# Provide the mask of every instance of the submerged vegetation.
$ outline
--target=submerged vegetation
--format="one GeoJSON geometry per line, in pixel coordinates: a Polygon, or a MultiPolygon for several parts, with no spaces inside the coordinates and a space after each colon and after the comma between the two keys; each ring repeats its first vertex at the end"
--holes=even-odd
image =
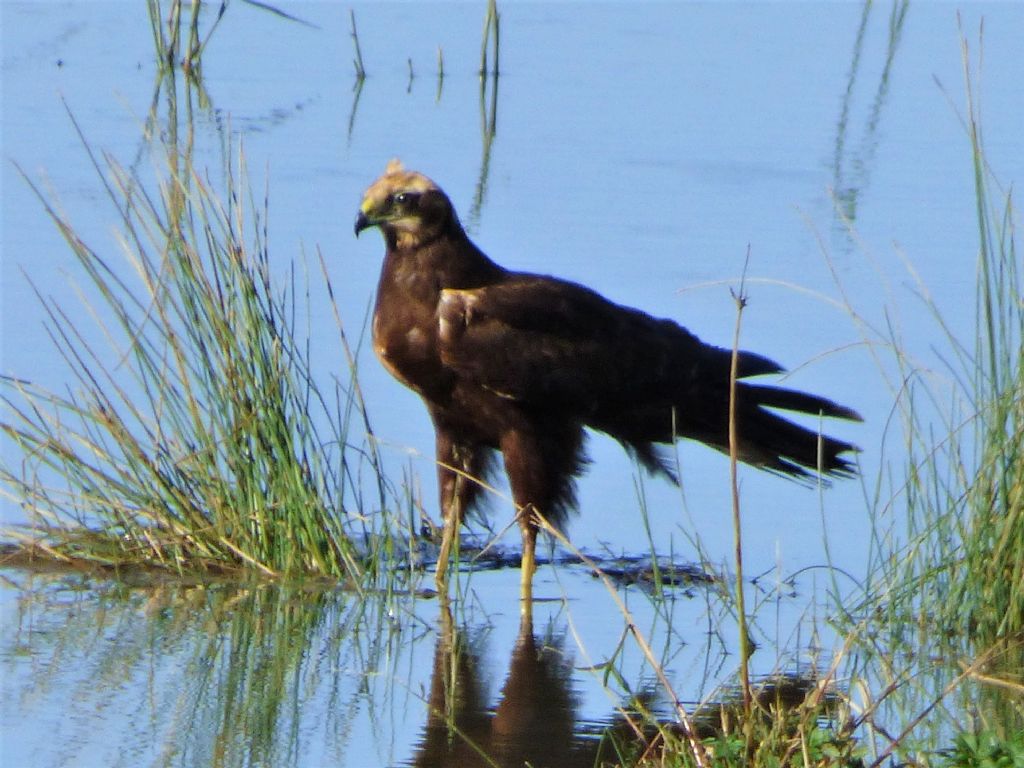
{"type": "MultiPolygon", "coordinates": [[[[89,637],[107,631],[109,617],[123,610],[124,625],[143,612],[154,624],[110,647],[131,662],[143,658],[123,643],[188,644],[200,677],[176,723],[189,736],[183,751],[204,756],[232,748],[269,762],[292,763],[301,752],[295,722],[300,704],[315,694],[339,705],[338,739],[381,666],[418,625],[391,600],[331,590],[339,582],[360,592],[402,576],[415,502],[410,491],[396,492],[383,472],[344,328],[336,326],[348,370],[338,379],[323,374],[338,364],[317,360],[308,330],[313,305],[336,309],[320,255],[280,276],[270,268],[268,190],[256,193],[240,149],[215,178],[192,165],[191,114],[178,117],[175,70],[202,93],[200,59],[227,5],[201,35],[200,4],[149,2],[167,108],[156,182],[85,145],[118,220],[124,262],[92,248],[57,204],[26,177],[87,278],[82,310],[53,303],[42,294],[52,338],[73,379],[65,392],[48,392],[15,375],[0,379],[5,414],[0,428],[19,451],[19,465],[0,465],[0,482],[27,512],[31,525],[11,532],[0,556],[12,562],[64,563],[129,577],[142,571],[179,580],[148,579],[145,596],[119,582],[100,597],[89,637]],[[320,687],[341,685],[336,666],[360,682],[341,692],[320,687]],[[296,586],[291,579],[313,577],[323,584],[296,586]],[[206,699],[208,687],[227,691],[206,699]]],[[[686,707],[676,698],[659,659],[620,600],[624,638],[643,646],[674,721],[667,723],[640,693],[617,710],[606,733],[581,748],[560,736],[567,755],[586,754],[586,765],[737,766],[1024,765],[1024,307],[1024,274],[1015,239],[1016,209],[986,162],[969,53],[965,40],[966,128],[973,165],[979,239],[976,338],[968,344],[935,316],[944,335],[954,393],[933,389],[895,337],[883,341],[895,351],[907,463],[893,493],[877,502],[875,559],[858,599],[834,593],[828,609],[843,641],[834,658],[800,687],[747,679],[712,705],[686,707]],[[907,529],[891,537],[885,517],[890,509],[906,510],[907,529]]],[[[499,749],[504,723],[466,716],[464,697],[482,689],[473,648],[444,607],[429,692],[418,693],[430,714],[423,751],[452,752],[461,738],[482,766],[481,744],[499,749]]],[[[542,681],[551,705],[571,701],[565,636],[538,634],[524,621],[507,674],[505,701],[520,693],[520,708],[541,707],[528,693],[542,681]]],[[[653,562],[653,576],[627,567],[608,588],[644,580],[659,617],[671,624],[665,591],[673,585],[707,589],[739,626],[740,647],[747,643],[744,583],[708,577],[704,568],[680,575],[653,562]]],[[[480,216],[497,119],[499,11],[488,0],[479,74],[483,154],[471,219],[480,216]]],[[[84,630],[73,618],[52,635],[59,646],[84,630]]],[[[357,99],[365,73],[352,13],[357,99]]],[[[603,671],[607,681],[619,674],[612,659],[603,671]]],[[[445,73],[438,48],[438,98],[445,73]]],[[[742,506],[736,494],[737,540],[742,506]]]]}

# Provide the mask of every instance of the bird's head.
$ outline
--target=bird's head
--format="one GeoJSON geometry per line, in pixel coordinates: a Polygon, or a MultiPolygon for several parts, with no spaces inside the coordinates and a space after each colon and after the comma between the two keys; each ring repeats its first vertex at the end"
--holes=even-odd
{"type": "Polygon", "coordinates": [[[390,247],[410,248],[426,244],[444,232],[453,222],[458,226],[457,219],[448,197],[432,180],[418,172],[406,171],[398,160],[391,160],[384,173],[365,191],[355,223],[354,231],[357,237],[362,230],[375,226],[380,227],[390,247]]]}

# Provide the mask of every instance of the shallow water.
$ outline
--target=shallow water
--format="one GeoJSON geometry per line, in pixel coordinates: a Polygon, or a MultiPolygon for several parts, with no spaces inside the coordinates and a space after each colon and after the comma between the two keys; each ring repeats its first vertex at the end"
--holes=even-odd
{"type": "MultiPolygon", "coordinates": [[[[593,765],[603,730],[622,721],[617,709],[637,694],[657,710],[661,701],[651,670],[632,648],[616,649],[620,634],[602,630],[612,607],[598,583],[577,568],[562,569],[557,587],[542,578],[547,593],[562,592],[565,598],[537,603],[531,624],[519,619],[513,580],[500,573],[479,573],[461,581],[470,597],[445,610],[437,600],[401,593],[365,600],[339,590],[309,585],[92,581],[76,575],[42,576],[13,571],[18,599],[4,599],[4,687],[5,759],[9,765],[443,765],[487,764],[475,754],[479,748],[508,765],[593,765]],[[613,667],[639,688],[630,691],[607,677],[613,667]]],[[[714,680],[708,658],[724,664],[724,647],[714,639],[668,629],[670,623],[691,628],[706,606],[682,592],[666,600],[660,619],[639,594],[628,599],[637,621],[690,697],[709,692],[714,680]]]]}
{"type": "MultiPolygon", "coordinates": [[[[735,317],[731,295],[750,247],[749,301],[742,343],[797,370],[787,381],[857,408],[867,421],[834,429],[860,446],[865,483],[842,482],[822,495],[751,470],[742,474],[748,573],[764,574],[756,586],[760,672],[809,660],[814,603],[827,585],[826,554],[855,581],[867,572],[870,545],[867,503],[880,471],[902,468],[901,440],[885,437],[898,382],[876,336],[864,345],[861,327],[833,302],[843,293],[871,328],[898,327],[903,343],[941,382],[943,336],[919,296],[918,274],[953,330],[971,339],[976,236],[970,148],[955,111],[964,101],[955,5],[913,5],[894,36],[888,8],[844,4],[502,4],[501,70],[496,103],[481,109],[477,74],[482,7],[466,4],[355,4],[368,79],[354,90],[347,5],[288,5],[304,26],[244,4],[232,4],[203,56],[204,97],[194,108],[196,163],[217,178],[227,150],[242,144],[257,189],[269,178],[272,252],[281,272],[317,246],[325,251],[346,327],[362,328],[383,251],[379,238],[350,234],[362,190],[395,154],[437,180],[450,194],[477,242],[499,263],[583,281],[617,300],[678,320],[709,342],[729,344],[735,317]],[[437,46],[444,51],[445,79],[435,78],[437,46]],[[480,132],[494,114],[493,137],[480,132]]],[[[465,645],[480,683],[473,683],[474,735],[518,760],[517,746],[501,746],[522,712],[507,700],[517,662],[517,571],[474,573],[458,604],[448,640],[436,601],[403,599],[357,607],[343,593],[220,586],[138,588],[65,578],[53,586],[20,576],[2,587],[3,754],[12,764],[67,765],[171,764],[306,765],[424,764],[441,731],[427,730],[438,647],[465,645]]],[[[42,310],[29,282],[57,302],[77,303],[72,256],[12,163],[53,193],[83,236],[116,262],[115,222],[68,112],[93,147],[142,170],[161,163],[146,134],[156,77],[144,4],[3,3],[3,225],[1,370],[60,390],[67,374],[50,350],[42,310]]],[[[695,561],[694,531],[712,562],[729,562],[732,543],[727,462],[702,446],[680,446],[684,491],[639,476],[616,444],[592,438],[593,469],[581,484],[581,515],[571,527],[572,540],[590,552],[645,553],[652,543],[637,513],[641,491],[657,552],[695,561]]],[[[575,719],[577,738],[558,735],[567,750],[580,750],[623,700],[604,691],[601,673],[582,671],[613,656],[624,629],[601,584],[575,566],[540,570],[534,635],[553,638],[557,663],[530,669],[568,705],[548,723],[556,731],[575,719]]],[[[1024,65],[1018,53],[1024,6],[970,4],[961,11],[973,48],[979,18],[985,17],[983,120],[989,163],[1007,184],[1024,172],[1024,65]]],[[[703,591],[676,596],[671,632],[640,588],[622,592],[660,642],[680,698],[699,701],[733,672],[731,621],[703,591]]],[[[425,506],[433,514],[432,432],[418,399],[395,383],[364,348],[359,372],[392,476],[410,466],[425,506]]],[[[342,368],[331,313],[320,306],[311,320],[325,379],[342,368]]],[[[632,686],[651,677],[632,646],[618,663],[632,686]]],[[[497,500],[492,514],[498,530],[508,521],[508,503],[497,500]]],[[[20,521],[18,505],[3,501],[2,520],[20,521]]],[[[900,532],[899,503],[885,512],[900,532]]]]}

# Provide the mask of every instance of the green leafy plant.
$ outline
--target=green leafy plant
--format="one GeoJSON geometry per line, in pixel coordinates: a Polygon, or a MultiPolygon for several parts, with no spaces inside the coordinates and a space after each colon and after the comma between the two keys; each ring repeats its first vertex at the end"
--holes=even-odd
{"type": "Polygon", "coordinates": [[[957,736],[953,749],[945,757],[942,765],[952,768],[1024,768],[1024,731],[1020,731],[1006,739],[1001,738],[991,731],[983,731],[978,733],[963,733],[957,736]]]}

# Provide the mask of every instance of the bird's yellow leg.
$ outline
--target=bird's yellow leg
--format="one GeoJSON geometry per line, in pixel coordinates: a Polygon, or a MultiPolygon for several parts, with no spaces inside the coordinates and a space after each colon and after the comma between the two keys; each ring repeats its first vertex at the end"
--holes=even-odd
{"type": "Polygon", "coordinates": [[[537,527],[529,517],[529,513],[533,508],[526,508],[520,514],[526,516],[525,520],[521,519],[520,523],[522,530],[523,549],[521,563],[521,577],[520,608],[523,615],[532,612],[532,582],[536,567],[536,558],[535,554],[537,534],[537,527]]]}
{"type": "Polygon", "coordinates": [[[447,594],[448,576],[448,566],[453,547],[457,549],[458,545],[458,532],[459,527],[458,523],[453,524],[451,517],[447,517],[443,529],[442,538],[435,570],[435,581],[438,591],[447,594]]]}
{"type": "Polygon", "coordinates": [[[450,558],[453,553],[458,553],[461,522],[461,502],[460,498],[461,486],[465,481],[463,477],[457,477],[449,508],[444,511],[444,524],[439,552],[435,570],[435,582],[438,592],[448,595],[448,570],[450,558]]]}

